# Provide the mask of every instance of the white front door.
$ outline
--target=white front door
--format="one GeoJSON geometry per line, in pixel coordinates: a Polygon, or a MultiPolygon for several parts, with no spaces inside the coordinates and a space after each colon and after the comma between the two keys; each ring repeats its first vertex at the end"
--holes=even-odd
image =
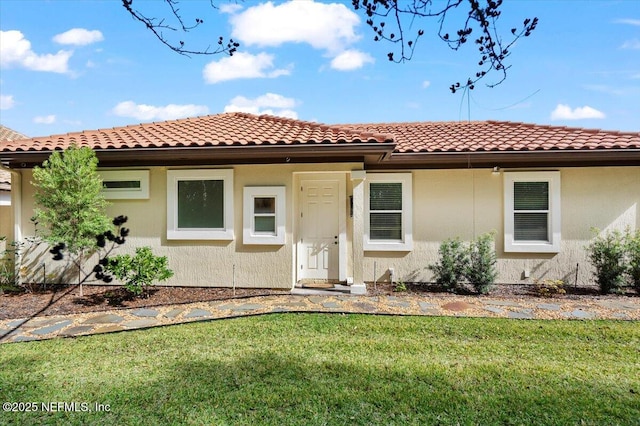
{"type": "Polygon", "coordinates": [[[339,245],[340,241],[339,200],[339,193],[340,181],[328,179],[326,180],[305,180],[301,181],[300,214],[300,237],[298,254],[299,270],[298,279],[308,279],[339,280],[339,245]]]}

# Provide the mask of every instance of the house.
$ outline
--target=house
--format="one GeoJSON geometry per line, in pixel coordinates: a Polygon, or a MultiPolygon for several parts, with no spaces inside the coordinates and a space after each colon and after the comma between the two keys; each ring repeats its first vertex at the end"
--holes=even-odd
{"type": "Polygon", "coordinates": [[[17,172],[18,190],[12,191],[18,240],[33,234],[34,190],[30,183],[33,169],[54,151],[74,145],[91,147],[98,155],[111,215],[127,214],[131,233],[127,247],[150,245],[156,254],[167,256],[175,275],[167,285],[289,288],[309,280],[338,281],[350,284],[352,293],[362,293],[373,280],[430,281],[432,276],[426,265],[436,262],[439,243],[452,237],[470,240],[485,232],[495,231],[499,276],[497,282],[528,283],[540,278],[561,279],[585,285],[593,280],[585,248],[592,235],[591,228],[608,229],[640,226],[640,134],[493,121],[392,123],[332,125],[241,113],[222,114],[14,141],[1,147],[2,166],[17,172]]]}
{"type": "MultiPolygon", "coordinates": [[[[11,205],[11,173],[7,171],[0,169],[0,237],[5,237],[12,234],[12,223],[13,221],[11,205]]],[[[0,147],[12,140],[21,139],[25,139],[26,136],[2,125],[0,125],[0,147]]],[[[6,247],[6,241],[0,241],[0,258],[6,247]]]]}

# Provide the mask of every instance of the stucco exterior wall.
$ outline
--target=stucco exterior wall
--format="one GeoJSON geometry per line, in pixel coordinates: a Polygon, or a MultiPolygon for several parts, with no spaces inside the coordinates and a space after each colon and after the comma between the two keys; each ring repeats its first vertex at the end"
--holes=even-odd
{"type": "MultiPolygon", "coordinates": [[[[409,252],[365,252],[363,258],[356,256],[354,265],[353,219],[349,214],[348,197],[353,194],[354,184],[345,172],[347,202],[346,239],[347,250],[346,269],[348,277],[363,276],[365,282],[387,280],[389,267],[395,268],[396,278],[406,281],[432,281],[432,274],[426,266],[436,261],[439,244],[443,239],[459,237],[467,242],[482,233],[495,231],[499,273],[498,282],[511,283],[529,283],[536,279],[563,279],[570,284],[574,284],[577,268],[579,285],[592,284],[592,271],[584,249],[592,235],[590,229],[596,227],[603,230],[631,228],[636,230],[640,225],[640,167],[608,167],[604,168],[561,168],[561,191],[562,239],[561,252],[557,254],[504,253],[503,173],[494,174],[490,169],[438,170],[413,170],[413,250],[409,252]],[[529,271],[529,279],[524,278],[524,271],[529,271]]],[[[150,245],[155,254],[167,256],[175,275],[166,285],[231,287],[234,282],[237,287],[290,288],[295,280],[295,243],[298,208],[297,183],[304,173],[336,171],[346,172],[363,168],[361,163],[342,164],[247,165],[234,167],[234,241],[179,241],[166,239],[167,168],[150,167],[150,198],[145,200],[111,200],[108,215],[128,215],[131,233],[126,244],[119,249],[118,253],[132,253],[136,247],[150,245]],[[286,186],[286,244],[269,246],[244,244],[242,240],[244,186],[286,186]]],[[[23,236],[33,235],[34,229],[30,219],[33,215],[34,204],[31,171],[23,171],[22,206],[21,216],[23,236]]],[[[57,264],[48,261],[49,255],[41,248],[24,261],[25,279],[40,280],[38,266],[43,260],[47,262],[47,274],[55,275],[57,264]]]]}
{"type": "Polygon", "coordinates": [[[459,237],[463,240],[468,241],[483,233],[495,231],[499,274],[497,282],[508,283],[530,283],[537,279],[562,279],[572,286],[575,282],[577,269],[578,285],[593,284],[592,271],[585,249],[592,235],[591,227],[603,230],[632,228],[637,229],[640,225],[640,167],[607,167],[603,168],[561,168],[561,186],[562,246],[559,254],[504,253],[503,173],[493,174],[491,170],[419,170],[413,172],[413,227],[414,249],[410,252],[365,252],[364,273],[365,281],[388,280],[388,268],[395,268],[396,279],[407,281],[432,281],[433,275],[426,266],[437,261],[439,244],[443,239],[459,237]],[[529,271],[529,279],[524,278],[525,271],[529,271]]]}
{"type": "MultiPolygon", "coordinates": [[[[143,200],[112,200],[107,212],[109,216],[128,215],[126,226],[132,230],[126,244],[118,249],[117,253],[133,253],[136,247],[150,246],[156,255],[169,256],[169,266],[176,274],[162,285],[231,287],[233,283],[240,288],[291,288],[293,283],[294,246],[293,242],[297,197],[293,188],[295,174],[334,171],[347,172],[353,169],[361,169],[363,164],[355,163],[321,165],[270,165],[230,166],[234,171],[234,229],[235,239],[231,241],[190,241],[166,240],[167,220],[167,169],[163,167],[150,167],[150,198],[143,200]],[[243,243],[243,187],[248,186],[272,186],[286,186],[286,237],[284,245],[247,245],[243,243]]],[[[47,253],[42,246],[39,250],[33,250],[24,260],[25,279],[42,280],[39,274],[26,271],[46,260],[49,279],[55,281],[56,269],[63,264],[49,261],[47,253]]],[[[35,230],[29,219],[33,216],[34,202],[34,188],[30,185],[25,185],[23,193],[23,208],[22,212],[23,236],[33,235],[35,230]]],[[[31,182],[32,171],[23,171],[23,182],[31,182]]],[[[349,228],[347,235],[352,235],[349,228]]]]}
{"type": "Polygon", "coordinates": [[[8,206],[0,205],[0,237],[5,237],[5,240],[0,240],[0,259],[2,255],[7,247],[7,244],[11,242],[13,238],[12,217],[12,209],[10,205],[8,206]]]}

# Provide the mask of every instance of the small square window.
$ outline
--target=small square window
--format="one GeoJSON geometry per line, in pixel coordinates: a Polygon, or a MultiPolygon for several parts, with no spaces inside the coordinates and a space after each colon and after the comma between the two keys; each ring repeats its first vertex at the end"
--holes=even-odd
{"type": "Polygon", "coordinates": [[[179,240],[233,240],[233,170],[203,169],[205,170],[168,170],[167,175],[167,238],[179,240]]]}
{"type": "Polygon", "coordinates": [[[285,187],[244,187],[244,211],[243,244],[285,244],[285,187]]]}

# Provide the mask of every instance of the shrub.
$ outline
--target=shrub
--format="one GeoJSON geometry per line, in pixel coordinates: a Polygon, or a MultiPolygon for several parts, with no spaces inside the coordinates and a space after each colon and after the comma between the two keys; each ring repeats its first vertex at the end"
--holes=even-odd
{"type": "MultiPolygon", "coordinates": [[[[625,242],[625,238],[620,231],[616,230],[603,235],[597,235],[592,241],[588,247],[589,258],[595,268],[595,276],[601,292],[604,294],[621,292],[625,283],[625,274],[627,267],[625,261],[627,245],[625,242]]],[[[599,232],[595,228],[593,232],[599,232]]]]}
{"type": "Polygon", "coordinates": [[[449,291],[455,291],[461,279],[464,275],[468,259],[467,252],[459,238],[442,241],[438,251],[439,257],[438,263],[427,266],[429,269],[435,273],[435,282],[449,291]]]}
{"type": "Polygon", "coordinates": [[[626,237],[626,250],[628,258],[628,268],[627,272],[629,276],[631,283],[637,292],[640,292],[640,228],[634,232],[636,233],[627,232],[626,237]]]}
{"type": "Polygon", "coordinates": [[[551,297],[555,295],[561,294],[565,294],[567,292],[564,288],[564,281],[560,280],[555,280],[547,279],[541,282],[536,282],[536,293],[540,296],[547,297],[551,297]]]}
{"type": "Polygon", "coordinates": [[[136,295],[142,294],[148,286],[152,285],[154,281],[163,281],[173,276],[173,272],[167,268],[167,258],[153,255],[150,247],[138,247],[135,256],[125,255],[120,255],[106,259],[104,269],[112,274],[117,278],[124,283],[124,287],[130,292],[136,295]]]}
{"type": "Polygon", "coordinates": [[[396,282],[393,288],[393,291],[396,292],[403,292],[407,291],[407,288],[405,283],[403,282],[405,281],[399,281],[397,282],[396,282]]]}
{"type": "Polygon", "coordinates": [[[470,244],[469,251],[469,260],[466,266],[464,275],[474,287],[476,291],[481,294],[488,293],[497,276],[496,263],[497,265],[497,258],[493,247],[494,237],[493,233],[488,233],[479,236],[475,241],[470,244]]]}

